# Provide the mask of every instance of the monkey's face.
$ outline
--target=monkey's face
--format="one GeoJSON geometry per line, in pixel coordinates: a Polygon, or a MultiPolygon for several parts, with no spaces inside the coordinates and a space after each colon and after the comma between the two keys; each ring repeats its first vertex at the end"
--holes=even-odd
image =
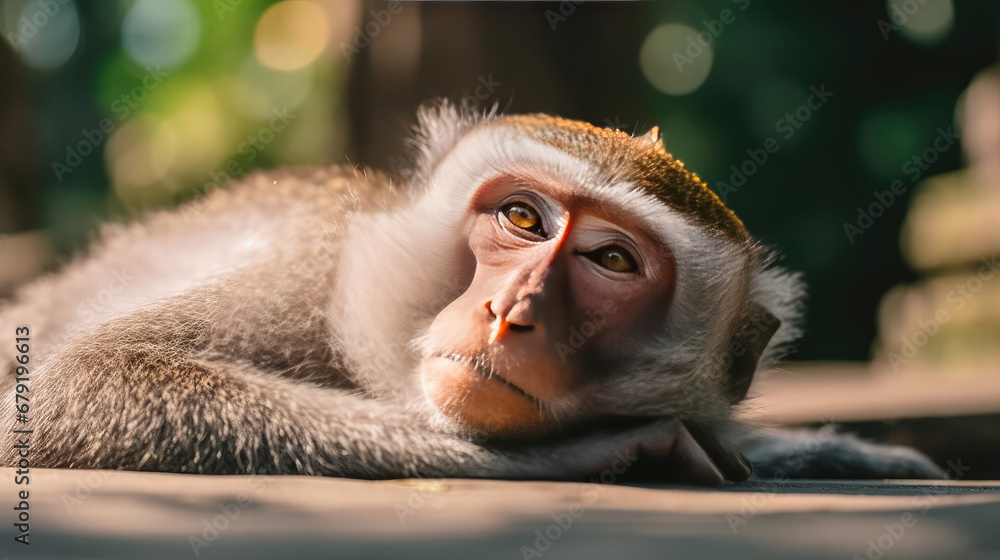
{"type": "Polygon", "coordinates": [[[649,333],[665,320],[674,290],[676,267],[672,252],[639,219],[608,202],[584,196],[578,188],[545,179],[507,176],[487,180],[475,193],[464,222],[469,256],[465,261],[472,279],[466,291],[438,314],[426,335],[420,373],[424,391],[441,412],[480,434],[502,437],[539,435],[557,429],[582,406],[574,400],[580,387],[614,373],[627,363],[640,333],[649,333]]]}

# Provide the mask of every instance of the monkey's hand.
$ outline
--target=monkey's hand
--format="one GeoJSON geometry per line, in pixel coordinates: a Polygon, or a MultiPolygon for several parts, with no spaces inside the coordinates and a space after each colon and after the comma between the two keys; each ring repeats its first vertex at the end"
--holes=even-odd
{"type": "Polygon", "coordinates": [[[513,463],[518,478],[548,478],[599,481],[604,483],[642,480],[716,486],[727,480],[742,481],[750,475],[750,464],[734,449],[719,443],[713,438],[695,438],[684,423],[675,418],[662,418],[636,426],[577,437],[559,443],[545,442],[519,452],[504,453],[504,459],[513,463]]]}

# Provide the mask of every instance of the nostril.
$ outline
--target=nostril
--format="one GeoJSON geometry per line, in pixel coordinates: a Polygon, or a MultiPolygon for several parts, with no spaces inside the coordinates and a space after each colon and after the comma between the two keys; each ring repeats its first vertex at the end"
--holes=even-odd
{"type": "MultiPolygon", "coordinates": [[[[529,332],[534,329],[534,325],[530,324],[525,325],[511,322],[509,315],[504,317],[502,330],[508,330],[516,332],[529,332]]],[[[494,301],[490,301],[485,303],[484,307],[486,308],[490,322],[495,322],[498,318],[497,312],[493,310],[494,301]]]]}

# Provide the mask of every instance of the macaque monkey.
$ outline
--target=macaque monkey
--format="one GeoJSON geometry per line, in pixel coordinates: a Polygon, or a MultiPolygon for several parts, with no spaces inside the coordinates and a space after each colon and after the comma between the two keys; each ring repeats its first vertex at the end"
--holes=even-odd
{"type": "MultiPolygon", "coordinates": [[[[798,436],[771,435],[756,443],[732,417],[756,372],[773,364],[796,337],[802,287],[797,277],[771,265],[771,257],[703,181],[666,152],[656,129],[640,136],[546,115],[472,115],[443,102],[421,109],[415,140],[421,163],[404,186],[376,172],[339,167],[263,171],[173,211],[155,212],[133,223],[107,226],[87,255],[25,288],[0,311],[0,331],[12,340],[17,327],[30,329],[31,466],[145,470],[196,473],[280,473],[371,478],[412,477],[481,477],[585,480],[614,465],[655,479],[709,485],[746,480],[753,468],[741,445],[764,475],[779,465],[798,436]]],[[[800,475],[934,477],[941,472],[916,452],[834,438],[823,442],[800,475]]],[[[0,355],[6,403],[14,402],[15,355],[6,343],[0,355]]],[[[10,440],[0,447],[0,465],[16,465],[10,440]]]]}

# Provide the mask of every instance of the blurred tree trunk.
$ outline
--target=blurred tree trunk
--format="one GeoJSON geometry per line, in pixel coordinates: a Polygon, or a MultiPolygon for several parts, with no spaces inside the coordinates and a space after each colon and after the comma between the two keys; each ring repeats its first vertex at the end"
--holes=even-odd
{"type": "Polygon", "coordinates": [[[0,40],[0,76],[4,76],[4,84],[0,91],[0,144],[0,233],[9,233],[33,229],[40,227],[41,211],[41,199],[36,166],[38,162],[38,135],[30,96],[31,86],[27,72],[7,42],[0,40]]]}
{"type": "Polygon", "coordinates": [[[358,51],[350,60],[350,133],[348,154],[352,161],[380,168],[405,169],[410,155],[401,142],[414,122],[415,108],[427,101],[441,96],[483,111],[498,103],[500,110],[514,113],[545,112],[625,129],[643,132],[655,122],[655,106],[638,65],[639,46],[654,23],[654,4],[649,2],[608,2],[604,3],[546,2],[423,3],[365,0],[360,11],[358,51]]]}

